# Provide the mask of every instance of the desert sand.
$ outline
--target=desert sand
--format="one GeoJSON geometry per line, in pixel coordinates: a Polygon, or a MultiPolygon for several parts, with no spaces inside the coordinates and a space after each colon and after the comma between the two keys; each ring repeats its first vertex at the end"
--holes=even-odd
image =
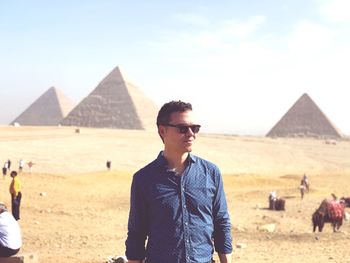
{"type": "MultiPolygon", "coordinates": [[[[35,163],[32,174],[26,165],[23,173],[19,175],[22,185],[23,194],[20,224],[24,242],[22,252],[38,252],[39,262],[47,263],[60,262],[80,263],[85,262],[106,262],[108,256],[123,255],[125,248],[124,243],[126,236],[130,185],[133,173],[155,158],[162,147],[162,143],[155,131],[140,131],[82,128],[79,134],[75,133],[75,127],[4,127],[0,128],[0,164],[11,158],[13,169],[17,169],[19,158],[35,163]],[[107,171],[105,165],[109,158],[112,162],[112,171],[107,171]]],[[[312,263],[329,262],[350,262],[350,222],[345,221],[339,232],[333,233],[330,225],[326,225],[322,233],[312,233],[311,215],[323,199],[330,198],[330,194],[334,193],[338,196],[350,196],[350,141],[345,140],[332,143],[319,139],[275,139],[259,137],[246,137],[212,134],[198,134],[193,153],[216,163],[222,171],[232,224],[232,233],[234,240],[233,262],[308,262],[312,263]],[[268,211],[267,195],[272,190],[277,191],[278,196],[286,198],[286,211],[268,211]],[[308,175],[311,185],[310,192],[301,200],[298,187],[301,178],[304,173],[308,175]],[[265,232],[258,229],[264,224],[275,224],[274,232],[265,232]]],[[[10,196],[8,192],[10,177],[0,179],[0,200],[10,206],[10,196]]]]}

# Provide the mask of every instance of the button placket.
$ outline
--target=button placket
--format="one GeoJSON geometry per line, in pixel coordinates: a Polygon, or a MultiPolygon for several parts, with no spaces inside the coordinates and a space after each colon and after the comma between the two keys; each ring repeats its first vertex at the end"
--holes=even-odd
{"type": "Polygon", "coordinates": [[[190,248],[190,238],[188,224],[188,214],[186,202],[186,196],[185,179],[183,176],[181,179],[181,201],[183,205],[182,204],[183,226],[184,232],[185,250],[186,262],[190,262],[190,258],[189,254],[190,248]]]}

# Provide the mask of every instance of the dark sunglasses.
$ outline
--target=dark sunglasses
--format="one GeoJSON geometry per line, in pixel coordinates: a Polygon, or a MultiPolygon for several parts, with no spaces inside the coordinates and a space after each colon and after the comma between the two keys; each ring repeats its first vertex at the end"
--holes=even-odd
{"type": "Polygon", "coordinates": [[[180,124],[176,125],[172,124],[168,124],[164,125],[167,126],[174,127],[178,129],[179,133],[185,134],[187,133],[190,128],[192,132],[196,134],[197,133],[199,132],[201,125],[186,125],[180,124]]]}

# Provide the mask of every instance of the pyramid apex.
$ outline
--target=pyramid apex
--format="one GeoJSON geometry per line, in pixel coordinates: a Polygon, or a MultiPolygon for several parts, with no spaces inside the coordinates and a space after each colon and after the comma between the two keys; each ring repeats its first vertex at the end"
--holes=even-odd
{"type": "Polygon", "coordinates": [[[311,97],[307,94],[309,93],[304,92],[306,93],[302,93],[304,94],[299,98],[306,98],[311,99],[311,97]]]}

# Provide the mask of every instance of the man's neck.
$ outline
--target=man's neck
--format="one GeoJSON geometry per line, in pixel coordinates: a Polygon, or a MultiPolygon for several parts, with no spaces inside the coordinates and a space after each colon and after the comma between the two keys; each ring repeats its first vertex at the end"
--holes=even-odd
{"type": "Polygon", "coordinates": [[[170,169],[174,169],[177,173],[182,174],[185,169],[186,165],[186,161],[188,157],[189,153],[187,152],[181,154],[177,153],[172,153],[168,151],[164,150],[163,154],[168,163],[168,165],[170,169]]]}

